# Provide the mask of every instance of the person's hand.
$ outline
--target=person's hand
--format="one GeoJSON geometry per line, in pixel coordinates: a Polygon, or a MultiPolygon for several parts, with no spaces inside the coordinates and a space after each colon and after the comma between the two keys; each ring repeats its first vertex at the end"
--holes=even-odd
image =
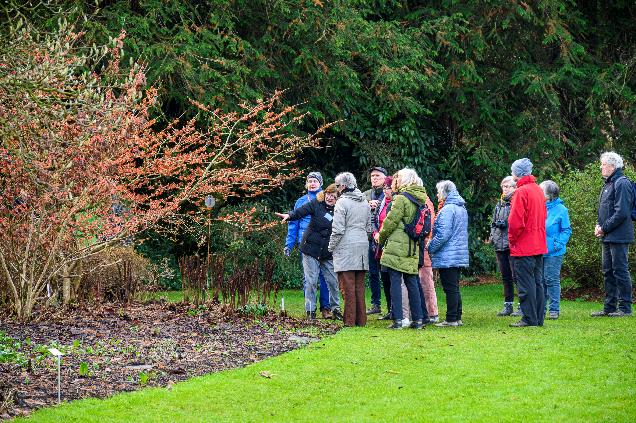
{"type": "Polygon", "coordinates": [[[291,248],[285,247],[284,252],[285,256],[289,257],[291,255],[291,251],[293,250],[289,249],[291,248]]]}
{"type": "Polygon", "coordinates": [[[595,231],[594,233],[596,237],[600,238],[604,236],[605,235],[603,231],[602,230],[601,226],[597,224],[595,227],[595,231]]]}
{"type": "Polygon", "coordinates": [[[379,204],[379,200],[371,200],[370,199],[369,204],[372,210],[375,210],[379,204]]]}
{"type": "Polygon", "coordinates": [[[379,232],[375,232],[373,235],[373,238],[375,242],[379,244],[379,232]]]}
{"type": "Polygon", "coordinates": [[[277,217],[282,218],[282,222],[284,222],[288,220],[289,218],[289,214],[285,213],[278,213],[276,212],[274,213],[277,217]]]}

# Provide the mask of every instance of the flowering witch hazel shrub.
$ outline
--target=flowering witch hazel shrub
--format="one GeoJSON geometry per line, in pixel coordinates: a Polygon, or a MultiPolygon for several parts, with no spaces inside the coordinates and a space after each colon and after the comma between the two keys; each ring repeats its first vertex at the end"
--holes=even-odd
{"type": "MultiPolygon", "coordinates": [[[[252,105],[243,105],[240,113],[227,113],[192,102],[199,111],[197,119],[171,122],[160,130],[149,114],[157,100],[156,88],[146,88],[143,66],[134,65],[128,74],[121,74],[118,64],[121,59],[124,33],[103,48],[81,46],[82,34],[63,24],[55,34],[40,35],[31,28],[16,29],[13,37],[0,41],[0,280],[10,293],[9,302],[17,318],[28,319],[39,301],[59,293],[63,303],[71,301],[82,274],[82,260],[167,220],[177,227],[184,211],[199,206],[205,196],[210,194],[220,198],[258,196],[297,176],[294,159],[303,148],[318,146],[318,133],[300,136],[295,129],[305,116],[294,109],[280,104],[281,92],[252,105]]],[[[239,224],[249,223],[250,215],[249,211],[216,218],[239,224]]]]}

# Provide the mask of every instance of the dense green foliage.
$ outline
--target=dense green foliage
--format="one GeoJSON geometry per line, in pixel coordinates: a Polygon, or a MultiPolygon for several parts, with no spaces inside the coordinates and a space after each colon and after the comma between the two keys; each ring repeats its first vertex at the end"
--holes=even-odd
{"type": "MultiPolygon", "coordinates": [[[[533,160],[539,179],[552,178],[569,168],[579,169],[606,149],[615,149],[633,161],[636,148],[636,3],[624,0],[595,1],[589,0],[488,1],[342,0],[281,0],[103,0],[98,3],[62,0],[52,2],[72,11],[88,40],[100,43],[126,30],[126,54],[146,62],[150,83],[160,87],[163,101],[161,111],[167,118],[193,115],[190,98],[232,110],[241,101],[261,97],[277,89],[286,89],[286,101],[312,113],[313,120],[297,130],[312,130],[321,123],[338,121],[325,140],[323,149],[306,152],[301,166],[331,174],[346,169],[366,178],[364,170],[377,163],[392,171],[410,165],[422,175],[430,192],[438,179],[453,179],[468,203],[473,238],[471,259],[479,271],[492,265],[480,251],[500,179],[509,173],[510,162],[525,155],[533,160]]],[[[55,25],[54,9],[24,9],[23,14],[36,14],[43,25],[55,25]]],[[[272,197],[287,204],[301,192],[298,185],[272,197]]]]}
{"type": "MultiPolygon", "coordinates": [[[[600,174],[598,161],[587,166],[582,171],[571,171],[562,176],[558,182],[561,190],[560,196],[568,209],[573,232],[567,247],[567,251],[563,265],[563,273],[580,285],[603,287],[601,247],[601,243],[594,235],[594,228],[597,221],[597,211],[599,194],[604,182],[600,174]]],[[[630,250],[630,269],[636,269],[636,251],[630,250]]],[[[636,181],[636,173],[631,168],[627,168],[624,173],[632,180],[636,181]]]]}
{"type": "MultiPolygon", "coordinates": [[[[544,328],[513,329],[506,326],[514,319],[495,317],[500,305],[501,286],[490,285],[462,288],[464,304],[464,326],[460,328],[388,331],[386,322],[371,320],[366,328],[346,328],[334,335],[303,348],[239,369],[216,373],[176,384],[169,389],[157,388],[122,394],[104,400],[90,399],[36,411],[30,418],[17,420],[31,422],[72,421],[164,421],[168,415],[171,421],[315,421],[318,416],[328,416],[335,421],[385,421],[388,415],[394,421],[490,422],[541,421],[599,421],[632,422],[635,405],[636,370],[625,362],[634,354],[633,340],[636,328],[631,319],[589,318],[590,310],[602,308],[600,304],[564,301],[559,321],[547,321],[544,328]]],[[[304,312],[302,294],[296,291],[284,293],[290,309],[297,316],[304,312]]]]}

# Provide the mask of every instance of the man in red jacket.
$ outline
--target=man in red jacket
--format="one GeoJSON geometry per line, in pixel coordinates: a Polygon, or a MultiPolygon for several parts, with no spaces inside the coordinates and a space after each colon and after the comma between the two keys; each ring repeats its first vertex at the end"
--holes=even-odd
{"type": "Polygon", "coordinates": [[[512,327],[543,326],[545,314],[545,300],[543,282],[543,254],[547,253],[546,234],[545,224],[547,213],[543,191],[536,183],[535,177],[531,174],[533,165],[529,159],[523,158],[514,162],[511,167],[513,179],[517,182],[517,188],[512,198],[510,214],[508,220],[508,234],[515,279],[517,284],[520,305],[523,315],[522,319],[518,322],[511,324],[512,327]]]}

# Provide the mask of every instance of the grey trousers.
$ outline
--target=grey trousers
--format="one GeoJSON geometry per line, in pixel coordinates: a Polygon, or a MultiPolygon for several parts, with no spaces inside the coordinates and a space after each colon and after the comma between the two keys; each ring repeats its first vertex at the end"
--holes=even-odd
{"type": "Polygon", "coordinates": [[[334,271],[332,259],[324,260],[319,260],[306,254],[303,254],[304,285],[305,311],[316,311],[316,301],[318,286],[319,275],[321,270],[327,284],[329,293],[329,310],[339,309],[340,295],[337,279],[334,271]]]}

